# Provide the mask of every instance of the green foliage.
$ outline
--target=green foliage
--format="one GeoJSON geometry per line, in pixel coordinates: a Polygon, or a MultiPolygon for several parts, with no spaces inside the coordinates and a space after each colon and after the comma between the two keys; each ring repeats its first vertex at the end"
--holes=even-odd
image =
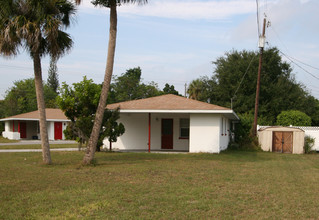
{"type": "MultiPolygon", "coordinates": [[[[66,137],[70,139],[74,139],[81,143],[86,143],[89,139],[93,126],[94,119],[97,107],[99,102],[101,90],[101,85],[95,84],[92,79],[88,79],[84,76],[82,81],[78,83],[73,83],[73,88],[65,83],[62,84],[60,91],[60,95],[57,99],[57,102],[60,108],[64,111],[66,116],[71,120],[71,122],[65,131],[66,137]]],[[[116,141],[116,138],[124,133],[124,127],[122,124],[118,124],[116,121],[119,117],[118,111],[110,112],[112,111],[105,111],[102,124],[103,129],[100,130],[99,139],[97,147],[97,150],[99,150],[103,140],[106,137],[110,137],[110,141],[116,141]]]]}
{"type": "Polygon", "coordinates": [[[181,95],[178,93],[179,92],[175,90],[174,85],[170,85],[167,83],[166,83],[164,88],[163,89],[163,94],[168,94],[181,95]]]}
{"type": "Polygon", "coordinates": [[[187,90],[188,96],[189,98],[202,101],[207,101],[208,97],[204,96],[206,95],[205,90],[207,89],[205,85],[206,85],[206,82],[202,79],[204,78],[199,78],[201,79],[196,79],[192,81],[189,85],[187,90]]]}
{"type": "Polygon", "coordinates": [[[311,118],[303,112],[295,110],[290,110],[288,111],[282,111],[277,117],[277,125],[286,126],[292,125],[295,126],[311,126],[311,118]]]}
{"type": "Polygon", "coordinates": [[[51,58],[50,65],[48,73],[48,78],[47,83],[48,87],[52,89],[57,95],[58,93],[59,81],[58,77],[57,60],[55,58],[51,58]]]}
{"type": "MultiPolygon", "coordinates": [[[[3,102],[3,116],[10,116],[37,110],[37,103],[35,85],[33,77],[28,79],[20,80],[14,82],[14,86],[7,90],[6,93],[5,99],[3,102]]],[[[53,90],[46,85],[44,85],[44,96],[46,107],[51,108],[57,107],[56,106],[55,100],[57,95],[53,90]]]]}
{"type": "Polygon", "coordinates": [[[114,78],[114,83],[112,83],[110,87],[110,91],[108,99],[108,103],[112,103],[125,101],[146,98],[160,95],[161,93],[156,83],[152,82],[149,84],[145,84],[141,82],[142,80],[141,76],[142,72],[141,67],[129,69],[120,76],[114,78]]]}
{"type": "MultiPolygon", "coordinates": [[[[234,148],[242,150],[260,150],[259,144],[257,138],[251,135],[252,133],[251,128],[252,130],[252,125],[254,120],[254,116],[255,115],[246,113],[244,114],[238,114],[240,121],[235,126],[235,143],[237,144],[232,143],[232,145],[230,145],[230,149],[234,149],[234,148]]],[[[264,119],[260,118],[258,122],[262,121],[264,119]]]]}
{"type": "MultiPolygon", "coordinates": [[[[202,77],[198,79],[202,82],[200,87],[202,96],[200,99],[204,101],[210,99],[211,103],[227,107],[231,107],[231,99],[233,99],[233,108],[236,113],[241,114],[254,112],[257,74],[258,70],[258,59],[259,55],[258,51],[247,51],[231,51],[216,59],[213,63],[215,66],[214,75],[210,78],[206,77],[202,77]],[[239,87],[241,79],[243,80],[239,87]],[[248,65],[249,68],[246,74],[248,65]]],[[[298,110],[304,112],[312,118],[312,125],[319,125],[319,101],[312,96],[305,90],[303,85],[296,82],[290,64],[282,60],[278,50],[275,48],[271,48],[264,51],[263,62],[261,77],[261,83],[259,105],[259,115],[265,120],[264,124],[273,125],[276,121],[276,116],[285,110],[298,110]]]]}
{"type": "Polygon", "coordinates": [[[92,79],[88,80],[85,75],[82,81],[78,83],[73,83],[73,87],[69,86],[64,81],[60,90],[60,96],[56,99],[59,106],[64,112],[66,116],[72,121],[65,132],[66,137],[72,139],[76,139],[78,142],[83,143],[87,141],[90,136],[91,131],[93,125],[94,115],[96,111],[100,96],[101,90],[101,86],[94,83],[92,79]]]}
{"type": "Polygon", "coordinates": [[[49,54],[53,57],[59,57],[71,49],[73,42],[69,35],[65,32],[63,30],[70,25],[70,18],[75,12],[75,8],[72,2],[65,0],[39,1],[38,0],[18,0],[14,1],[1,1],[0,20],[0,53],[6,56],[12,56],[18,54],[20,46],[24,47],[33,59],[36,55],[43,56],[49,54]]]}
{"type": "Polygon", "coordinates": [[[315,139],[309,136],[305,136],[304,145],[304,152],[307,154],[313,151],[312,149],[314,145],[315,141],[315,139]]]}
{"type": "Polygon", "coordinates": [[[102,145],[105,137],[108,137],[108,139],[110,143],[110,150],[112,150],[111,148],[112,142],[116,142],[118,137],[124,134],[125,130],[124,126],[122,123],[118,123],[117,121],[120,117],[119,113],[119,109],[114,110],[116,111],[112,111],[106,110],[105,113],[103,120],[103,126],[99,139],[99,145],[102,145]]]}

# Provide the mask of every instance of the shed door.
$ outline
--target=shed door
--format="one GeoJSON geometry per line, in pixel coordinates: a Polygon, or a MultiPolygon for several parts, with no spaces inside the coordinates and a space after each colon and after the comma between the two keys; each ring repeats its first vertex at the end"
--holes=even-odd
{"type": "Polygon", "coordinates": [[[162,119],[162,141],[161,148],[164,149],[173,149],[173,119],[162,119]]]}
{"type": "Polygon", "coordinates": [[[62,138],[62,122],[55,122],[54,125],[54,139],[57,140],[61,140],[62,138]]]}
{"type": "Polygon", "coordinates": [[[285,132],[275,131],[277,132],[273,132],[273,146],[272,151],[274,152],[291,153],[292,153],[293,149],[293,132],[285,132]]]}

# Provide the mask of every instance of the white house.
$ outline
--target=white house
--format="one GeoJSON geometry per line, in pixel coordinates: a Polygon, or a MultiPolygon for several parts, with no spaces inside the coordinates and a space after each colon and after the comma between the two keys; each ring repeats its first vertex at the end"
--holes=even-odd
{"type": "Polygon", "coordinates": [[[230,140],[232,133],[230,132],[232,121],[240,120],[233,110],[219,106],[198,101],[170,94],[149,98],[118,103],[107,105],[107,109],[113,110],[120,107],[120,117],[119,122],[123,123],[125,127],[125,133],[119,137],[117,142],[113,143],[112,148],[122,150],[155,150],[197,152],[219,153],[221,151],[226,149],[230,140]]]}
{"type": "MultiPolygon", "coordinates": [[[[12,140],[29,139],[40,139],[39,118],[39,111],[34,111],[27,113],[21,114],[1,119],[0,120],[5,122],[5,130],[2,134],[2,136],[12,140]]],[[[46,108],[46,115],[48,132],[48,136],[49,140],[63,140],[65,139],[63,131],[65,130],[69,121],[70,121],[64,114],[61,109],[56,109],[46,108]]]]}

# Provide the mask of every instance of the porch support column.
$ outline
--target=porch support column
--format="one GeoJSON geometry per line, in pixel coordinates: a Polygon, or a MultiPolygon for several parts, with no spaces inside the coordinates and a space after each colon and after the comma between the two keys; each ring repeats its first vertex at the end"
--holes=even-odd
{"type": "Polygon", "coordinates": [[[12,122],[13,133],[15,130],[14,123],[14,119],[12,122]]]}
{"type": "Polygon", "coordinates": [[[149,126],[148,133],[148,152],[150,152],[151,146],[151,113],[149,113],[149,119],[148,128],[149,126]]]}

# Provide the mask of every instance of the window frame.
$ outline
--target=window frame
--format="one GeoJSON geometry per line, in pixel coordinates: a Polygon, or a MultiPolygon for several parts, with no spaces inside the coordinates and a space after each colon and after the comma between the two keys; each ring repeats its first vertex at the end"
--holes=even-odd
{"type": "Polygon", "coordinates": [[[180,118],[179,121],[179,139],[189,139],[190,133],[190,119],[188,118],[180,118]],[[188,129],[188,136],[182,136],[182,129],[188,129]],[[187,126],[184,125],[186,124],[184,121],[185,124],[182,123],[182,120],[187,120],[187,126]]]}

